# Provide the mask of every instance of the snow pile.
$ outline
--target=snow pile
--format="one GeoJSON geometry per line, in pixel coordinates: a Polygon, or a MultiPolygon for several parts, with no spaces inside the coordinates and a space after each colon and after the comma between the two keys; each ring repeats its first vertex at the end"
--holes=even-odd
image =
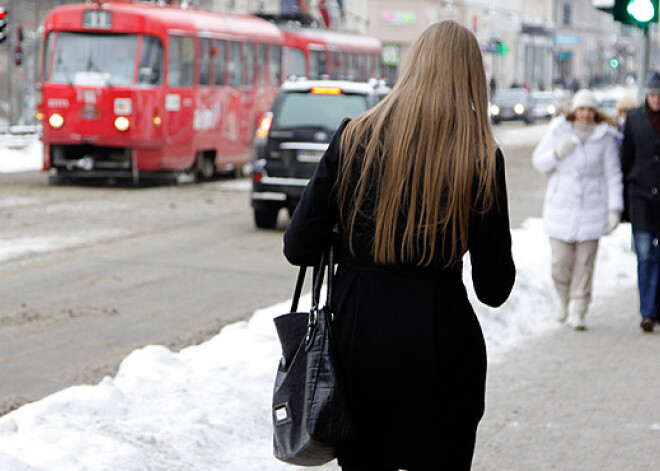
{"type": "MultiPolygon", "coordinates": [[[[288,311],[289,303],[284,302],[255,312],[251,320],[226,326],[217,336],[203,344],[174,353],[162,346],[148,346],[133,352],[125,358],[114,378],[107,377],[97,385],[73,386],[0,417],[0,469],[9,471],[40,470],[191,470],[291,470],[271,457],[270,402],[272,383],[280,352],[271,318],[288,311]]],[[[553,319],[555,301],[549,274],[549,245],[539,220],[531,220],[513,232],[514,251],[518,272],[516,285],[509,301],[497,311],[475,302],[468,271],[464,277],[486,336],[491,362],[526,339],[560,327],[553,319]]],[[[602,240],[597,263],[594,294],[596,299],[635,287],[635,256],[630,250],[630,226],[624,225],[602,240]]],[[[301,301],[301,306],[309,306],[309,297],[301,301]]]]}
{"type": "Polygon", "coordinates": [[[0,173],[6,173],[41,170],[43,163],[42,158],[43,150],[43,146],[40,141],[36,140],[24,148],[16,149],[5,147],[0,148],[0,173]]]}

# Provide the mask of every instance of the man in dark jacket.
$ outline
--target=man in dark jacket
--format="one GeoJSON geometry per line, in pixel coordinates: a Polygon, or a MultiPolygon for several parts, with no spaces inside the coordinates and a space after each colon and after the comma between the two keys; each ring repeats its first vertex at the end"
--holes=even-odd
{"type": "Polygon", "coordinates": [[[652,332],[659,316],[660,296],[660,193],[660,72],[649,73],[646,82],[646,97],[644,105],[629,111],[626,118],[623,141],[621,147],[621,158],[625,189],[625,197],[632,227],[638,263],[638,284],[640,299],[641,327],[644,332],[652,332]]]}

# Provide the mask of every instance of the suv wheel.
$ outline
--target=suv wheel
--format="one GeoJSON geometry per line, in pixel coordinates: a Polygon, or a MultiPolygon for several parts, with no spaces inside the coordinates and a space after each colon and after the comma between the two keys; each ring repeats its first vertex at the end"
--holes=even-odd
{"type": "Polygon", "coordinates": [[[277,222],[278,214],[279,210],[274,208],[272,209],[254,209],[254,217],[255,223],[258,228],[267,229],[271,229],[275,228],[277,222]]]}

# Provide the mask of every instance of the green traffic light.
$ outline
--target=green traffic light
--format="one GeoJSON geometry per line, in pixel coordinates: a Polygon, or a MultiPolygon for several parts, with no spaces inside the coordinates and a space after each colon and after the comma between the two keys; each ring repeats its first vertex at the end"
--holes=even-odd
{"type": "Polygon", "coordinates": [[[610,60],[610,66],[613,68],[618,68],[619,66],[619,61],[615,58],[614,58],[610,60]]]}
{"type": "Polygon", "coordinates": [[[646,23],[653,19],[655,15],[655,8],[653,3],[649,0],[630,0],[626,8],[627,13],[636,21],[642,23],[646,23]]]}

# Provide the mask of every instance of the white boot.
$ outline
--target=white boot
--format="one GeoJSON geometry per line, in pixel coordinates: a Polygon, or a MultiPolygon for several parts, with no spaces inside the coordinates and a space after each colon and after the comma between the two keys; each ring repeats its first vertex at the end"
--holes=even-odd
{"type": "Polygon", "coordinates": [[[588,308],[589,300],[587,299],[578,299],[574,300],[570,310],[569,323],[575,331],[582,331],[586,330],[586,324],[585,320],[588,308]]]}
{"type": "Polygon", "coordinates": [[[563,323],[567,320],[569,314],[568,303],[560,300],[559,303],[556,313],[556,318],[558,322],[563,323]]]}

